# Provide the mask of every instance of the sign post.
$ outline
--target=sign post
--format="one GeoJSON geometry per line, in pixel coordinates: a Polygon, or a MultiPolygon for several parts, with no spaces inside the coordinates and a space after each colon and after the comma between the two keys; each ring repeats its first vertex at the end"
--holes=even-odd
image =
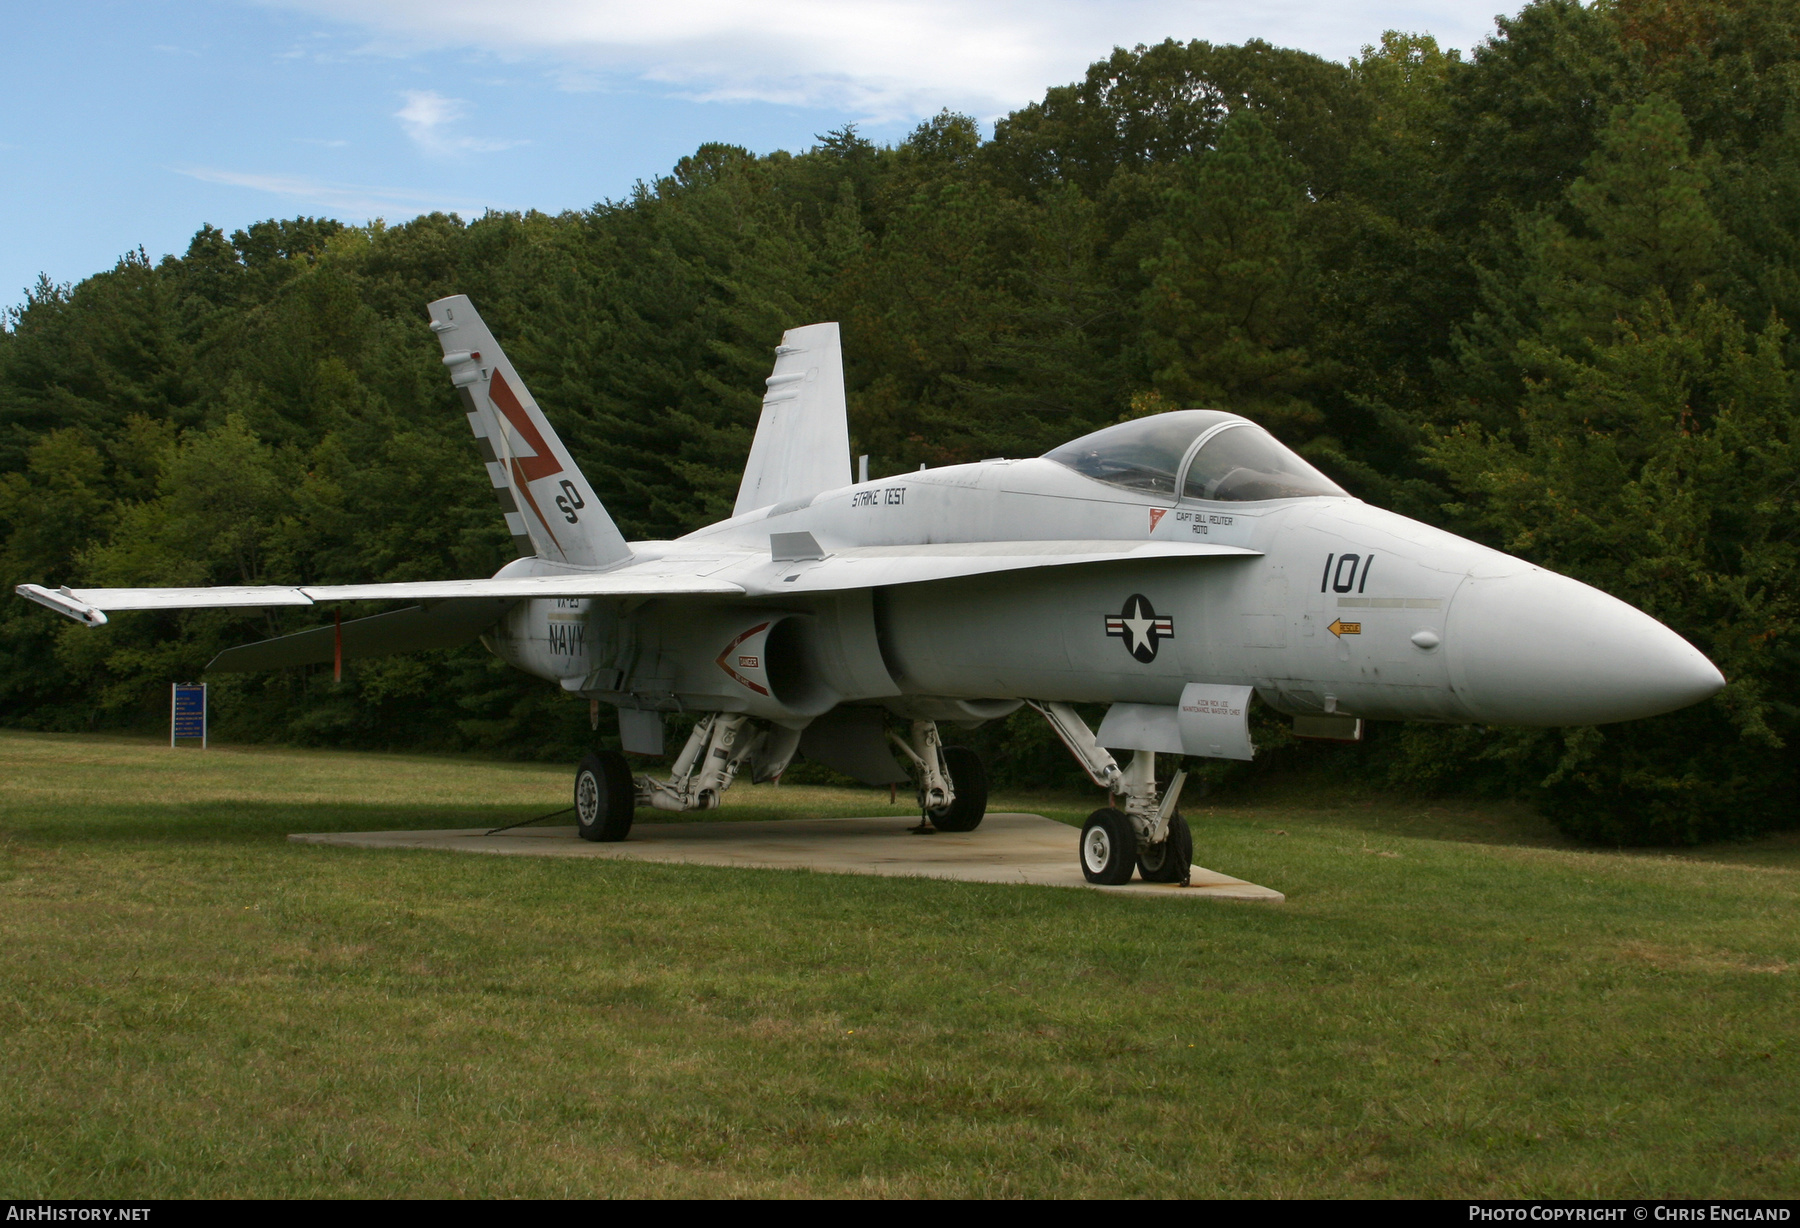
{"type": "Polygon", "coordinates": [[[171,748],[175,747],[178,739],[201,739],[203,750],[207,744],[207,719],[206,684],[192,684],[174,683],[172,687],[171,716],[171,748]]]}

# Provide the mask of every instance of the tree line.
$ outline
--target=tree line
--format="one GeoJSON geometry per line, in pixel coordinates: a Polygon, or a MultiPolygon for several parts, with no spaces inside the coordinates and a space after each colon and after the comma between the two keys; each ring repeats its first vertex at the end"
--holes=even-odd
{"type": "MultiPolygon", "coordinates": [[[[1168,42],[1115,52],[993,127],[945,112],[889,147],[842,128],[798,155],[708,144],[624,198],[578,212],[424,216],[395,227],[301,217],[198,232],[184,254],[152,262],[141,251],[72,286],[39,281],[0,329],[0,571],[8,585],[343,583],[491,574],[510,547],[424,321],[424,303],[451,292],[473,297],[628,537],[672,537],[729,514],[775,340],[793,324],[836,318],[843,330],[853,446],[881,472],[1041,451],[1108,422],[1187,405],[1222,406],[1260,421],[1357,495],[1593,583],[1660,618],[1708,653],[1731,682],[1716,700],[1650,722],[1550,732],[1394,725],[1352,750],[1285,751],[1271,722],[1272,763],[1324,754],[1382,784],[1527,794],[1568,833],[1609,842],[1678,842],[1753,834],[1797,821],[1796,318],[1800,311],[1800,1],[1784,0],[1534,0],[1467,56],[1394,31],[1345,65],[1265,43],[1168,42]]],[[[226,732],[249,738],[568,757],[589,738],[585,708],[471,648],[355,663],[340,686],[318,670],[222,678],[214,696],[226,732]]],[[[218,649],[307,624],[291,611],[132,614],[96,634],[19,600],[0,603],[0,720],[17,727],[84,730],[161,720],[170,679],[194,677],[218,649]]],[[[1061,772],[1048,736],[1022,717],[980,734],[1001,781],[1061,772]]]]}

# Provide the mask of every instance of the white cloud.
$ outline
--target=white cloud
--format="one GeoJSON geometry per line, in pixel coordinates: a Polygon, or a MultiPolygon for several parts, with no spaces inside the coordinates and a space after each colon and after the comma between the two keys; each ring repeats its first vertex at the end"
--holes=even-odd
{"type": "Polygon", "coordinates": [[[277,196],[289,201],[315,206],[340,214],[364,218],[406,218],[433,211],[457,212],[466,217],[478,216],[488,208],[502,209],[506,206],[496,201],[452,200],[428,191],[329,182],[302,176],[234,171],[209,167],[184,166],[171,168],[178,173],[205,182],[238,187],[277,196]]]}
{"type": "Polygon", "coordinates": [[[446,97],[434,91],[409,90],[403,92],[404,104],[395,114],[407,136],[425,152],[435,155],[475,152],[493,152],[522,143],[517,141],[499,141],[460,135],[452,131],[452,124],[468,115],[470,108],[463,100],[446,97]]]}
{"type": "Polygon", "coordinates": [[[395,115],[410,138],[416,143],[430,151],[440,149],[445,139],[443,130],[446,125],[466,113],[467,104],[459,100],[447,98],[432,91],[406,91],[403,95],[406,103],[395,115]]]}
{"type": "Polygon", "coordinates": [[[577,88],[596,84],[595,74],[644,82],[675,95],[704,100],[769,102],[846,109],[872,120],[915,118],[949,105],[987,118],[1041,97],[1046,87],[1075,79],[1113,47],[1174,38],[1237,42],[1256,37],[1342,59],[1391,28],[1435,33],[1444,45],[1468,47],[1491,29],[1492,0],[1266,0],[1253,6],[1234,0],[768,0],[753,5],[737,0],[513,0],[503,6],[488,0],[262,0],[351,25],[395,47],[475,49],[508,58],[548,59],[554,76],[577,88]]]}

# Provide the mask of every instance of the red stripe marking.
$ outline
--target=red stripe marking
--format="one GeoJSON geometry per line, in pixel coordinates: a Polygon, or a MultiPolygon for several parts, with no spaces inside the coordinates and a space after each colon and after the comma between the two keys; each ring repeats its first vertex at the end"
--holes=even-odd
{"type": "Polygon", "coordinates": [[[530,487],[530,482],[562,472],[562,468],[528,414],[497,368],[491,378],[488,391],[490,399],[536,455],[524,458],[509,453],[514,488],[540,521],[558,552],[563,550],[552,526],[536,502],[530,487]]]}
{"type": "Polygon", "coordinates": [[[495,370],[489,385],[488,395],[536,455],[529,457],[514,457],[527,480],[532,481],[561,472],[562,468],[528,414],[499,371],[495,370]]]}
{"type": "Polygon", "coordinates": [[[743,642],[769,627],[771,623],[765,622],[740,634],[728,644],[714,662],[735,681],[756,693],[765,696],[769,695],[768,689],[738,673],[727,661],[727,657],[743,642]]]}

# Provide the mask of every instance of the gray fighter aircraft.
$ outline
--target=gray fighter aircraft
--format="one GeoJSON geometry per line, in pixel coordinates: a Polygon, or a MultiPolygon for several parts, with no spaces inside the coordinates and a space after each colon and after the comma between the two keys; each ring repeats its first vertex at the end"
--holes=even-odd
{"type": "Polygon", "coordinates": [[[1185,880],[1192,838],[1177,809],[1184,775],[1158,782],[1157,754],[1249,759],[1251,695],[1291,718],[1298,735],[1356,741],[1365,718],[1561,727],[1650,717],[1708,698],[1725,680],[1698,650],[1649,616],[1589,586],[1353,498],[1250,420],[1218,410],[1185,410],[1116,424],[1035,457],[938,468],[853,481],[837,324],[788,330],[776,355],[733,517],[673,541],[626,542],[466,296],[432,302],[429,317],[520,555],[489,579],[355,585],[76,590],[20,585],[18,593],[96,628],[114,611],[406,601],[405,608],[228,650],[209,669],[267,669],[453,645],[477,637],[506,662],[617,712],[624,751],[661,757],[666,713],[700,713],[667,777],[634,773],[620,752],[593,752],[578,767],[573,798],[582,837],[624,840],[638,804],[676,812],[712,808],[740,774],[775,778],[799,752],[872,784],[914,779],[923,816],[938,830],[971,830],[983,819],[988,789],[979,757],[941,741],[940,725],[972,726],[1032,704],[1113,802],[1088,818],[1078,849],[1084,874],[1096,883],[1185,880]],[[1096,732],[1072,703],[1110,704],[1096,732]]]}

